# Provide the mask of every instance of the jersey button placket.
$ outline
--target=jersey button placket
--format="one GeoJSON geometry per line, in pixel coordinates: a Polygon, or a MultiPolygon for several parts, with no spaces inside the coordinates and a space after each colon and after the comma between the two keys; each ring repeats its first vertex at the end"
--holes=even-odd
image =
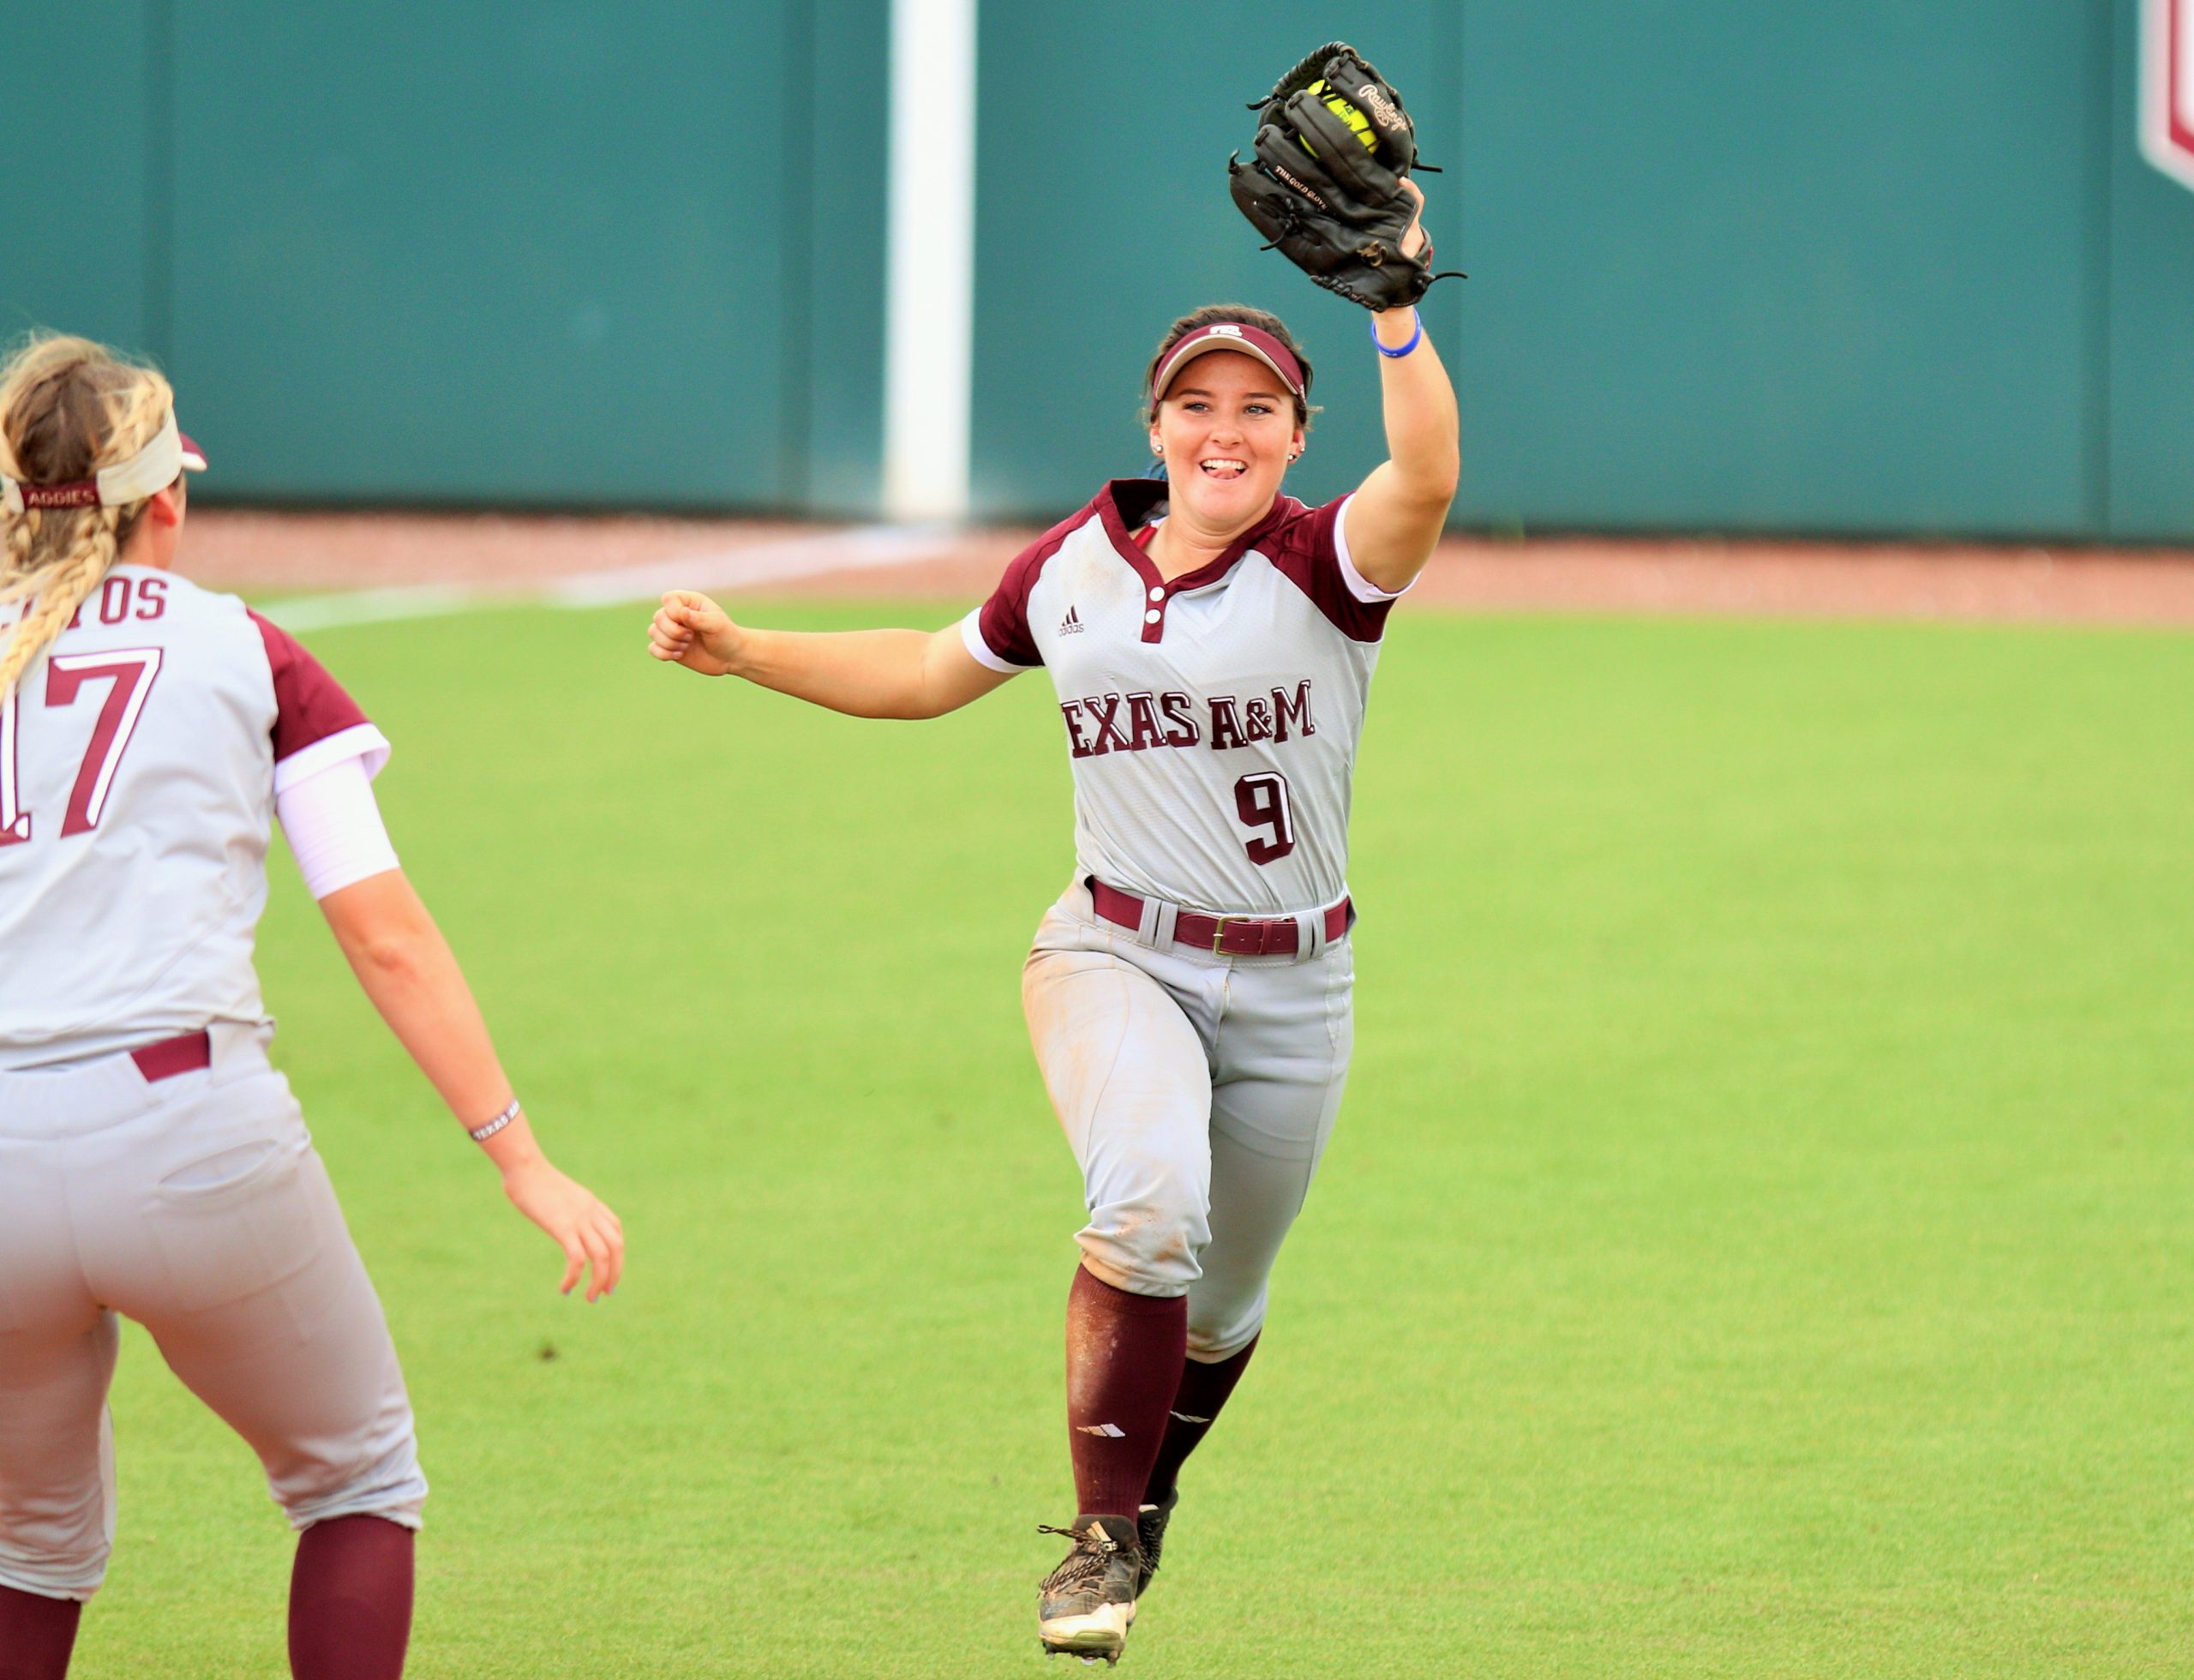
{"type": "Polygon", "coordinates": [[[1144,628],[1142,639],[1148,643],[1162,639],[1166,591],[1162,587],[1153,585],[1148,591],[1148,600],[1152,603],[1144,614],[1144,628]]]}

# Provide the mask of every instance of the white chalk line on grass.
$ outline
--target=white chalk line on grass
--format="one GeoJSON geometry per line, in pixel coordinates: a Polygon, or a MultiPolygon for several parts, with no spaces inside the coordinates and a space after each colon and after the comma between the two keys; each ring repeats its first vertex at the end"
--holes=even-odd
{"type": "Polygon", "coordinates": [[[293,597],[262,606],[263,615],[291,632],[417,619],[513,606],[544,604],[577,609],[655,600],[669,589],[733,590],[860,569],[919,563],[952,553],[957,533],[944,526],[875,525],[758,543],[680,558],[547,578],[534,585],[483,589],[453,584],[406,585],[293,597]]]}

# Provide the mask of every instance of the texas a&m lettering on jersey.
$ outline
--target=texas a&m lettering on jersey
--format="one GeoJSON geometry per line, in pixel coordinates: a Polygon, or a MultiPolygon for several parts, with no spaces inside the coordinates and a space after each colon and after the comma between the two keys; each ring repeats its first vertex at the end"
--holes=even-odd
{"type": "Polygon", "coordinates": [[[1072,758],[1081,759],[1116,752],[1204,747],[1220,752],[1265,741],[1278,744],[1316,733],[1311,707],[1311,681],[1305,678],[1291,691],[1276,686],[1268,697],[1238,700],[1233,694],[1213,696],[1202,701],[1184,692],[1112,693],[1061,702],[1072,758]]]}
{"type": "Polygon", "coordinates": [[[962,638],[973,657],[999,672],[1046,667],[1056,685],[1076,787],[1077,870],[1130,892],[1226,914],[1285,914],[1334,903],[1345,895],[1349,787],[1371,676],[1393,596],[1368,583],[1348,557],[1342,500],[1313,509],[1286,496],[1213,564],[1172,580],[1160,577],[1145,549],[1166,489],[1161,481],[1118,480],[1017,556],[986,604],[962,621],[962,638]]]}

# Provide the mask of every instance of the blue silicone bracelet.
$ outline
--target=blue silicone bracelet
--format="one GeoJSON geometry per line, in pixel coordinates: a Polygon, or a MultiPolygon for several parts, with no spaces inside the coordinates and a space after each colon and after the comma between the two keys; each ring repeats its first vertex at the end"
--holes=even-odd
{"type": "Polygon", "coordinates": [[[1389,348],[1377,339],[1376,315],[1369,323],[1374,345],[1382,356],[1392,359],[1398,359],[1410,354],[1422,340],[1424,333],[1421,315],[1412,309],[1414,330],[1410,339],[1399,348],[1389,348]]]}

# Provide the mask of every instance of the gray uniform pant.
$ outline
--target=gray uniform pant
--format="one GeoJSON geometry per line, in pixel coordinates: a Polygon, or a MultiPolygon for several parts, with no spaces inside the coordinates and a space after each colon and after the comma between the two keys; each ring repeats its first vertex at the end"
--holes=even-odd
{"type": "Polygon", "coordinates": [[[1094,916],[1087,887],[1078,882],[1044,918],[1023,974],[1023,999],[1035,1055],[1083,1177],[1089,1222],[1077,1235],[1086,1268],[1104,1281],[1136,1294],[1188,1298],[1190,1354],[1206,1363],[1228,1359],[1256,1336],[1264,1320],[1269,1271],[1302,1204],[1339,1109],[1352,1047],[1352,960],[1347,939],[1326,945],[1315,917],[1301,917],[1307,937],[1303,957],[1234,958],[1151,941],[1094,916]]]}
{"type": "Polygon", "coordinates": [[[257,1451],[274,1497],[297,1527],[338,1516],[368,1513],[417,1528],[425,1495],[409,1403],[383,1315],[285,1079],[267,1063],[262,1032],[216,1026],[213,1067],[148,1083],[127,1054],[45,1069],[0,1072],[0,1585],[55,1598],[88,1599],[102,1581],[115,1527],[112,1437],[105,1404],[117,1351],[117,1311],[146,1325],[173,1371],[257,1451]]]}

